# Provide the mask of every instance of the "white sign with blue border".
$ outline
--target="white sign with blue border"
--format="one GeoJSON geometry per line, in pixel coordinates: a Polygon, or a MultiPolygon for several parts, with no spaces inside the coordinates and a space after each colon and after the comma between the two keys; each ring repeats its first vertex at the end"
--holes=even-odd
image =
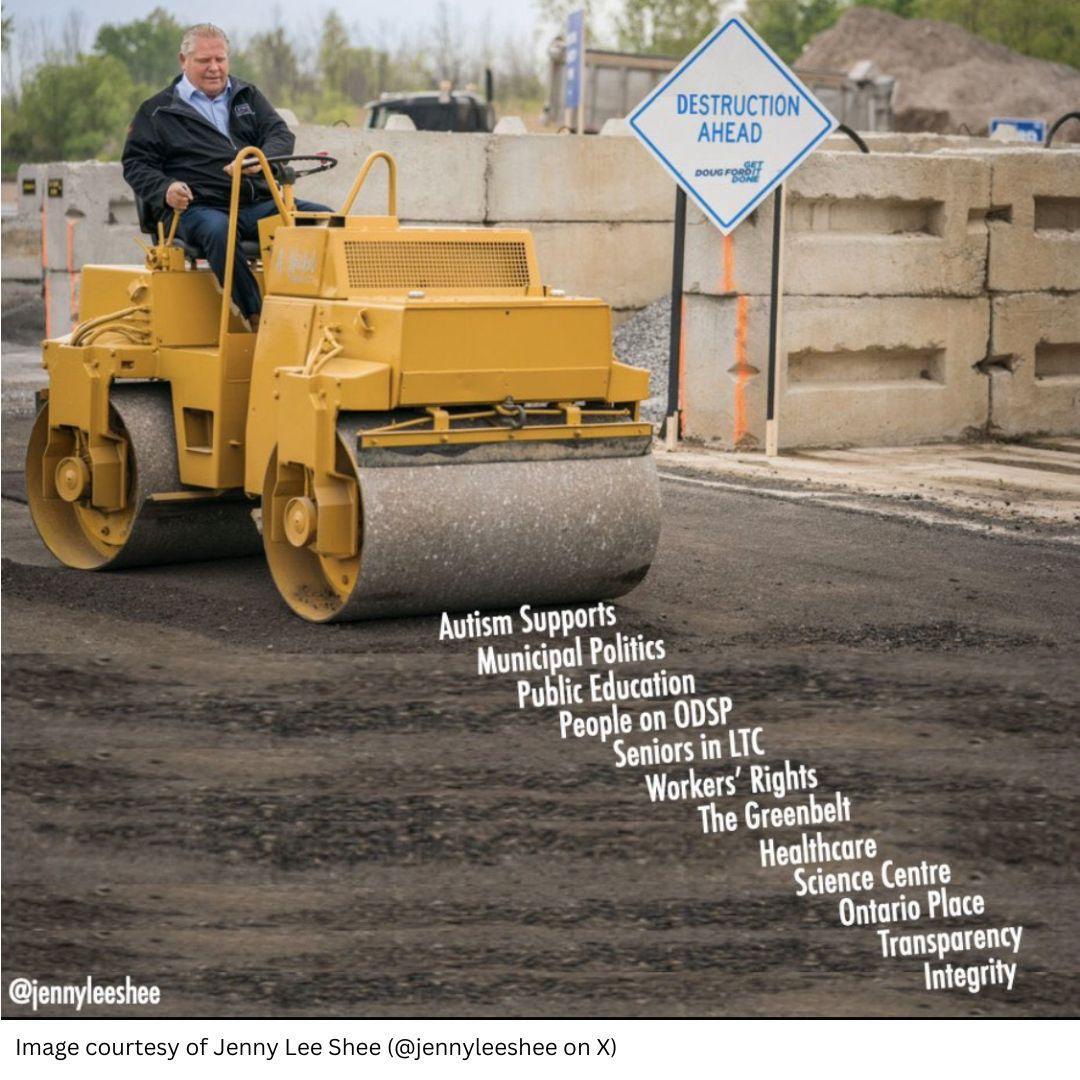
{"type": "Polygon", "coordinates": [[[838,123],[749,25],[734,15],[706,39],[630,114],[629,122],[636,135],[672,174],[675,180],[726,236],[835,129],[838,123]]]}
{"type": "Polygon", "coordinates": [[[1045,142],[1047,128],[1046,121],[1041,119],[1025,118],[995,118],[990,121],[989,132],[991,136],[1000,130],[1012,140],[1035,143],[1041,145],[1045,142]]]}

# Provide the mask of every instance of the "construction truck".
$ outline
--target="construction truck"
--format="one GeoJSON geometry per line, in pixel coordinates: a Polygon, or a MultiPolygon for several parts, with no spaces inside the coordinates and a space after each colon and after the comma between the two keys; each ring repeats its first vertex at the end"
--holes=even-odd
{"type": "MultiPolygon", "coordinates": [[[[606,120],[626,117],[661,83],[680,62],[678,57],[617,52],[589,47],[585,50],[583,79],[584,95],[582,110],[583,130],[587,133],[598,133],[606,120]]],[[[843,124],[860,131],[889,131],[894,127],[891,102],[895,79],[880,73],[871,61],[862,60],[845,72],[808,69],[796,66],[794,70],[801,80],[843,124]]],[[[545,114],[549,124],[574,126],[574,117],[567,114],[564,101],[566,70],[565,58],[566,42],[560,35],[549,46],[549,88],[545,114]]]]}
{"type": "Polygon", "coordinates": [[[385,93],[379,99],[367,103],[365,107],[368,111],[367,128],[384,129],[393,115],[406,115],[417,130],[451,132],[491,132],[495,125],[494,107],[487,101],[471,91],[442,91],[438,92],[385,93]]]}
{"type": "Polygon", "coordinates": [[[614,598],[632,589],[649,570],[659,536],[659,492],[651,451],[652,429],[640,416],[649,374],[612,357],[610,308],[600,300],[570,296],[541,282],[532,237],[526,230],[402,227],[397,219],[397,164],[385,151],[369,155],[338,212],[297,211],[292,190],[297,177],[335,166],[334,158],[270,158],[248,147],[234,161],[229,249],[222,289],[194,250],[175,239],[178,215],[161,224],[141,266],[85,266],[79,323],[69,335],[45,342],[42,359],[49,376],[28,447],[26,476],[32,518],[46,546],[67,566],[95,570],[264,552],[276,587],[294,613],[316,622],[614,598]],[[241,169],[257,162],[270,186],[278,213],[259,223],[259,240],[247,256],[263,293],[261,323],[253,333],[231,305],[241,169]],[[389,173],[387,214],[354,215],[352,207],[373,166],[381,161],[389,173]]]}
{"type": "MultiPolygon", "coordinates": [[[[583,132],[597,134],[607,120],[626,117],[651,91],[663,81],[678,62],[678,58],[656,55],[639,55],[587,47],[585,51],[583,81],[583,132]]],[[[553,41],[548,51],[550,61],[548,99],[544,111],[548,123],[558,126],[566,124],[573,127],[576,121],[567,112],[564,99],[566,74],[565,40],[560,36],[553,41]]]]}

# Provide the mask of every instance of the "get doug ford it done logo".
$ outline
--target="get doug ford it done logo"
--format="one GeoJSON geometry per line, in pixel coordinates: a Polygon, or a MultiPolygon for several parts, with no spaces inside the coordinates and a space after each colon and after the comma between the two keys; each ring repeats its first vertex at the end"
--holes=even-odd
{"type": "Polygon", "coordinates": [[[700,167],[696,169],[694,175],[695,179],[706,177],[722,179],[727,178],[733,184],[756,184],[760,179],[764,164],[764,160],[748,160],[740,166],[716,167],[700,167]]]}

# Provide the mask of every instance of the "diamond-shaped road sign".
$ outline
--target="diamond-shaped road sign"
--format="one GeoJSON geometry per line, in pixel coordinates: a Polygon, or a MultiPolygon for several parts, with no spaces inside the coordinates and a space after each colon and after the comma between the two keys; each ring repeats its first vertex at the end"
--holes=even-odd
{"type": "Polygon", "coordinates": [[[738,17],[731,17],[703,42],[629,115],[633,131],[726,236],[837,126],[837,122],[747,23],[738,17]]]}

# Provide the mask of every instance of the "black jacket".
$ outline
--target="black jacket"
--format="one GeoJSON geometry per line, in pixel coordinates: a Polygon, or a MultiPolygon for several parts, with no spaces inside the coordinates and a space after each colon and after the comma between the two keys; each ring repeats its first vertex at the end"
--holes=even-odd
{"type": "MultiPolygon", "coordinates": [[[[136,194],[148,202],[153,213],[160,216],[165,212],[165,192],[174,181],[184,181],[192,191],[197,204],[228,207],[232,180],[223,170],[241,148],[249,145],[261,148],[267,156],[292,154],[295,141],[293,134],[258,88],[231,76],[230,140],[182,99],[176,89],[180,76],[168,87],[142,104],[130,126],[122,155],[123,175],[136,194]]],[[[271,197],[262,176],[244,176],[241,185],[241,205],[271,197]]]]}

